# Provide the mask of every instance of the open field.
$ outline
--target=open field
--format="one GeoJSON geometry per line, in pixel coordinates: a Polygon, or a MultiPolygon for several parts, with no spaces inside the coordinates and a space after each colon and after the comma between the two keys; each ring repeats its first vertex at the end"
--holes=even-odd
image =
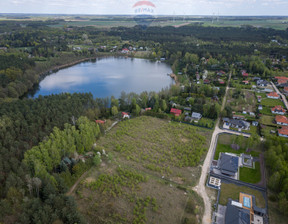
{"type": "Polygon", "coordinates": [[[240,186],[233,184],[222,183],[221,186],[221,192],[219,202],[219,204],[223,205],[227,205],[228,201],[228,198],[230,198],[234,200],[239,200],[239,196],[240,192],[246,193],[247,194],[254,195],[256,200],[256,205],[261,208],[265,208],[265,200],[261,192],[244,186],[240,186]]]}
{"type": "Polygon", "coordinates": [[[103,149],[113,157],[112,162],[102,162],[101,167],[91,169],[87,177],[77,188],[75,195],[80,210],[89,223],[179,223],[183,222],[192,223],[198,223],[201,218],[203,203],[197,194],[189,190],[195,184],[199,178],[201,168],[198,166],[203,159],[209,144],[208,140],[211,136],[211,131],[188,125],[145,116],[121,122],[106,135],[97,142],[97,150],[102,151],[103,149]]]}

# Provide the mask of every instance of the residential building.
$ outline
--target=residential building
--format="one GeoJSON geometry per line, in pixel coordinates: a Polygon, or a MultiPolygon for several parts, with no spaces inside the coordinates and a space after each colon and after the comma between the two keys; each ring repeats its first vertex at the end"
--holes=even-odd
{"type": "Polygon", "coordinates": [[[265,80],[257,80],[256,84],[257,84],[258,87],[265,87],[269,85],[269,82],[265,80]]]}
{"type": "Polygon", "coordinates": [[[122,112],[121,114],[123,119],[128,118],[129,120],[130,116],[127,112],[122,112]]]}
{"type": "MultiPolygon", "coordinates": [[[[223,122],[225,122],[225,125],[232,128],[236,128],[245,130],[249,130],[250,128],[250,123],[243,120],[234,119],[224,118],[223,117],[223,122]]],[[[237,116],[236,114],[235,116],[237,116]]]]}
{"type": "Polygon", "coordinates": [[[272,92],[268,94],[265,95],[269,98],[274,99],[279,99],[280,97],[276,92],[272,92]]]}
{"type": "Polygon", "coordinates": [[[202,116],[201,114],[196,112],[192,112],[192,119],[199,120],[203,117],[202,116]]]}
{"type": "Polygon", "coordinates": [[[258,108],[258,110],[263,110],[263,106],[261,105],[259,105],[258,108]]]}
{"type": "Polygon", "coordinates": [[[278,134],[279,136],[288,138],[288,127],[286,126],[284,126],[280,129],[278,129],[278,134]]]}
{"type": "Polygon", "coordinates": [[[94,121],[98,124],[105,124],[106,121],[100,120],[96,120],[94,121]]]}
{"type": "Polygon", "coordinates": [[[182,112],[180,109],[172,108],[171,107],[170,114],[174,114],[176,116],[180,116],[182,112]]]}
{"type": "Polygon", "coordinates": [[[280,115],[276,115],[275,120],[278,125],[283,125],[287,126],[288,124],[288,120],[286,116],[280,115]]]}
{"type": "Polygon", "coordinates": [[[246,85],[250,84],[249,83],[249,81],[247,80],[243,80],[245,81],[241,81],[246,85]]]}
{"type": "Polygon", "coordinates": [[[271,112],[274,114],[284,115],[286,111],[285,110],[282,106],[278,105],[276,106],[272,108],[271,107],[271,112]]]}
{"type": "Polygon", "coordinates": [[[239,161],[239,157],[224,153],[221,153],[220,156],[220,158],[218,162],[218,166],[222,174],[230,176],[234,176],[238,173],[239,161]]]}

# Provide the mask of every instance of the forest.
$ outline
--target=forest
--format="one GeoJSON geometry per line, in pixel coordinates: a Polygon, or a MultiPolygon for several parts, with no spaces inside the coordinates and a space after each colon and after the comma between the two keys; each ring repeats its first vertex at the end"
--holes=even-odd
{"type": "MultiPolygon", "coordinates": [[[[94,119],[106,119],[117,116],[119,111],[129,111],[135,116],[140,115],[143,108],[152,107],[152,111],[145,114],[160,117],[168,117],[163,112],[169,112],[172,100],[176,105],[191,106],[192,110],[201,113],[207,118],[214,120],[220,115],[220,105],[226,89],[217,83],[217,74],[221,69],[225,74],[222,78],[226,80],[228,72],[241,76],[241,70],[269,79],[287,70],[288,30],[276,30],[244,26],[239,28],[233,27],[209,27],[198,25],[189,25],[176,28],[171,26],[143,28],[139,26],[131,27],[98,28],[94,27],[73,27],[55,28],[51,26],[62,22],[57,20],[49,21],[0,21],[0,195],[0,223],[85,223],[73,198],[65,195],[68,189],[81,175],[97,162],[97,158],[88,159],[87,163],[79,163],[71,169],[64,165],[60,166],[62,159],[76,151],[81,155],[93,150],[94,141],[104,133],[103,127],[99,127],[95,124],[94,119]],[[123,92],[119,98],[96,99],[90,94],[63,94],[47,96],[34,99],[25,97],[46,75],[62,66],[82,60],[105,56],[118,56],[122,48],[133,47],[145,57],[155,61],[164,58],[185,88],[182,91],[179,85],[158,92],[136,94],[123,92]],[[195,85],[193,81],[197,79],[197,74],[202,74],[209,69],[208,75],[213,85],[195,85]],[[76,46],[82,50],[74,50],[76,46]]],[[[266,143],[266,161],[270,176],[267,186],[274,192],[271,199],[278,203],[282,213],[288,216],[287,140],[270,138],[266,143]]],[[[229,105],[222,114],[233,116],[229,105]]],[[[184,164],[195,164],[191,161],[184,164]]],[[[198,156],[195,161],[199,162],[198,156]]]]}

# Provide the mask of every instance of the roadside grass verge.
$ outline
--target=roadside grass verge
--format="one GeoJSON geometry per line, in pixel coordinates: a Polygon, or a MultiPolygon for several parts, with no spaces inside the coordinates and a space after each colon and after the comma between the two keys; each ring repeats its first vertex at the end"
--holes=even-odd
{"type": "Polygon", "coordinates": [[[258,162],[255,163],[255,167],[254,169],[252,168],[244,167],[240,167],[240,181],[246,182],[248,183],[255,184],[261,181],[261,174],[260,163],[258,162]]]}

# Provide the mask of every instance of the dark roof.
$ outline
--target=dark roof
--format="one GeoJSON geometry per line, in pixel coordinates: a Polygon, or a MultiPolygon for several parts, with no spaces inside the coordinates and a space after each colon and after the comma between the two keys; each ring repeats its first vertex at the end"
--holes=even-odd
{"type": "Polygon", "coordinates": [[[232,200],[230,198],[227,205],[227,207],[225,217],[225,224],[250,224],[250,211],[246,209],[242,208],[239,208],[235,206],[231,205],[232,200]]]}
{"type": "Polygon", "coordinates": [[[239,158],[235,156],[233,156],[223,153],[221,153],[220,163],[220,167],[221,171],[223,171],[232,175],[234,175],[238,170],[239,158]]]}
{"type": "Polygon", "coordinates": [[[246,128],[248,126],[247,122],[245,122],[241,120],[234,119],[230,119],[230,124],[237,126],[240,128],[246,128]]]}

